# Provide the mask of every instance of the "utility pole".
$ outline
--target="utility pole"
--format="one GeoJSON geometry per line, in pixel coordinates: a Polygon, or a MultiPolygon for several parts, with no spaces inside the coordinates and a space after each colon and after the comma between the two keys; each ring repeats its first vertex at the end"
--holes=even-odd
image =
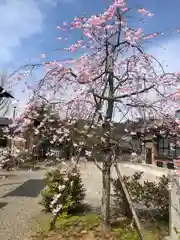
{"type": "Polygon", "coordinates": [[[15,118],[16,114],[16,106],[14,106],[13,109],[14,109],[13,112],[13,120],[15,118]]]}
{"type": "MultiPolygon", "coordinates": [[[[14,134],[12,131],[11,136],[11,154],[15,153],[14,152],[14,134]]],[[[13,123],[16,115],[16,106],[14,106],[13,109],[13,123]]]]}

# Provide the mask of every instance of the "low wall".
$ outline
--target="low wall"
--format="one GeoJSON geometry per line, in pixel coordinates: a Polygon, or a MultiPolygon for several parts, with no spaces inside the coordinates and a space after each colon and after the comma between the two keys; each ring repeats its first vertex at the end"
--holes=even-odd
{"type": "Polygon", "coordinates": [[[180,175],[175,173],[175,172],[169,174],[171,180],[170,193],[170,214],[169,226],[170,232],[170,239],[175,240],[179,240],[180,238],[180,175]],[[179,234],[178,232],[179,230],[179,234]]]}

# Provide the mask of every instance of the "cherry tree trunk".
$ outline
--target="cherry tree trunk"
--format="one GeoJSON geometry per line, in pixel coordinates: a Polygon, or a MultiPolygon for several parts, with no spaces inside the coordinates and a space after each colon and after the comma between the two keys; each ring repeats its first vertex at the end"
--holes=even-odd
{"type": "MultiPolygon", "coordinates": [[[[103,127],[103,131],[107,133],[106,145],[104,153],[103,165],[102,170],[102,203],[101,207],[102,207],[101,211],[103,219],[102,229],[104,233],[108,231],[110,228],[110,204],[111,176],[111,166],[112,154],[112,150],[110,144],[110,134],[111,130],[110,121],[112,120],[114,105],[114,100],[112,99],[107,101],[107,105],[105,121],[103,127]]],[[[113,73],[112,71],[109,75],[107,80],[108,84],[108,93],[109,97],[113,97],[114,86],[113,81],[113,73]]]]}
{"type": "Polygon", "coordinates": [[[110,170],[111,168],[109,163],[110,161],[108,153],[103,162],[102,173],[102,203],[101,207],[102,217],[103,223],[102,221],[103,232],[105,232],[109,230],[110,224],[110,188],[110,170]]]}

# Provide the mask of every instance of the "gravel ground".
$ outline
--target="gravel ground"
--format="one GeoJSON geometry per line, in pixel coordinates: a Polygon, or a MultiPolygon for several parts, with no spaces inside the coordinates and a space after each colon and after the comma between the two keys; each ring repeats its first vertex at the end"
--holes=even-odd
{"type": "MultiPolygon", "coordinates": [[[[17,171],[12,173],[17,175],[0,181],[0,207],[6,204],[4,207],[0,208],[0,240],[23,240],[26,233],[30,231],[28,223],[29,223],[31,219],[39,213],[41,209],[40,205],[38,203],[39,197],[34,198],[30,197],[16,196],[6,196],[6,194],[10,193],[21,185],[28,180],[31,179],[41,178],[42,175],[37,172],[29,173],[31,172],[21,172],[17,171]]],[[[37,186],[33,186],[34,188],[37,186]]]]}
{"type": "MultiPolygon", "coordinates": [[[[40,195],[32,197],[34,191],[40,191],[39,186],[35,182],[30,184],[33,186],[28,186],[28,188],[21,189],[21,193],[20,196],[6,196],[6,194],[11,193],[25,182],[31,179],[40,179],[44,176],[45,170],[39,170],[34,172],[22,171],[14,171],[9,173],[15,175],[4,179],[0,179],[0,240],[22,240],[28,239],[25,235],[31,231],[30,224],[32,218],[39,214],[41,210],[41,207],[38,203],[40,199],[40,195]],[[28,193],[30,196],[23,196],[22,191],[28,193]]],[[[101,191],[101,175],[99,171],[96,166],[92,163],[86,162],[88,163],[82,163],[81,166],[82,177],[87,193],[86,202],[90,203],[96,207],[100,205],[101,191]]],[[[142,166],[135,164],[136,165],[125,164],[120,164],[122,174],[131,175],[137,170],[146,172],[145,173],[144,179],[150,180],[154,180],[164,174],[167,174],[167,171],[163,170],[157,170],[153,168],[142,166]]],[[[112,169],[112,176],[116,177],[115,171],[116,170],[112,169]]],[[[1,171],[0,175],[3,173],[1,171]]]]}

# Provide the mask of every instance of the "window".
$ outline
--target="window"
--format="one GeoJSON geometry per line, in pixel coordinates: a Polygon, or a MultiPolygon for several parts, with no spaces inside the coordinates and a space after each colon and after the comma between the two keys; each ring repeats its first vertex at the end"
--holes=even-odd
{"type": "Polygon", "coordinates": [[[167,138],[158,138],[157,141],[157,151],[158,155],[165,156],[173,156],[173,150],[171,150],[170,145],[170,140],[167,138]]]}
{"type": "Polygon", "coordinates": [[[177,140],[176,138],[158,138],[157,143],[157,154],[161,156],[168,156],[174,158],[178,158],[176,157],[180,156],[180,146],[176,144],[177,140]],[[172,146],[171,148],[171,142],[173,146],[174,143],[174,147],[172,146]]]}

